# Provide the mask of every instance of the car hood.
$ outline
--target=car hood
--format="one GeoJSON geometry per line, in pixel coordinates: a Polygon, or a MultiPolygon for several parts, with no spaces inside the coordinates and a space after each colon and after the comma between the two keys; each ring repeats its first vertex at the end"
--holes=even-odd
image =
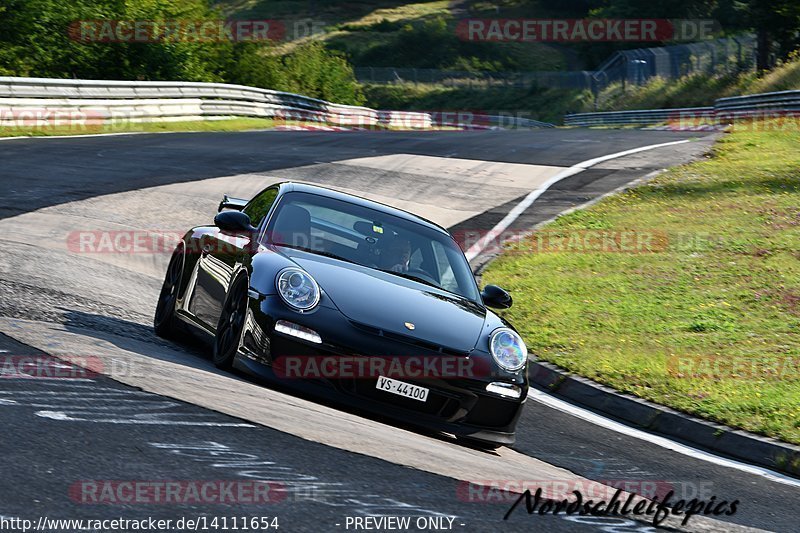
{"type": "Polygon", "coordinates": [[[411,280],[358,265],[298,250],[284,248],[282,252],[314,277],[322,289],[342,314],[355,323],[439,346],[458,352],[467,353],[474,348],[480,336],[486,316],[486,309],[472,301],[411,280]],[[404,323],[414,324],[414,330],[409,329],[404,323]]]}

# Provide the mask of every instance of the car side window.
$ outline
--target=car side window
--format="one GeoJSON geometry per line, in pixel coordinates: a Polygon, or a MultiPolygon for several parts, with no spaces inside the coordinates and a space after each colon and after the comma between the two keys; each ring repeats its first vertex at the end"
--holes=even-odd
{"type": "Polygon", "coordinates": [[[441,243],[435,241],[432,242],[432,246],[437,265],[438,270],[440,274],[440,283],[443,288],[452,292],[459,292],[459,285],[447,256],[447,251],[441,243]]]}
{"type": "Polygon", "coordinates": [[[258,227],[271,208],[277,196],[278,192],[278,188],[268,188],[257,195],[244,207],[243,212],[250,217],[251,223],[254,227],[258,227]]]}

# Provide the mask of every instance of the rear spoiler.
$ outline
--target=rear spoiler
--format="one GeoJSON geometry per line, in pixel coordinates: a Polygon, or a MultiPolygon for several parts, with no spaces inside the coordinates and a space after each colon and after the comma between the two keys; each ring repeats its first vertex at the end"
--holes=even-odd
{"type": "Polygon", "coordinates": [[[239,198],[229,197],[226,193],[219,205],[218,210],[220,212],[226,209],[241,211],[245,207],[249,200],[239,198]]]}

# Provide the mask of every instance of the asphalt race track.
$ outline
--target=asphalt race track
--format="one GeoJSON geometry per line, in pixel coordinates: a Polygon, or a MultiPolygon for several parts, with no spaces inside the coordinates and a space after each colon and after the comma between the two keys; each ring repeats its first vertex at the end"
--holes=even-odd
{"type": "Polygon", "coordinates": [[[0,416],[4,481],[0,502],[0,516],[29,518],[276,517],[284,531],[345,531],[348,517],[407,516],[442,520],[456,531],[651,531],[649,522],[618,518],[529,516],[519,510],[503,522],[510,499],[488,502],[464,497],[464,480],[570,481],[584,489],[622,481],[631,492],[646,486],[669,487],[681,496],[741,500],[737,514],[713,519],[693,517],[687,530],[726,531],[742,526],[774,531],[796,531],[800,483],[764,477],[684,455],[601,427],[529,400],[519,426],[516,446],[489,453],[456,445],[448,436],[426,434],[217,371],[203,348],[193,343],[170,343],[155,337],[149,324],[169,253],[117,253],[78,246],[80,235],[101,230],[154,234],[176,233],[211,220],[222,193],[245,197],[276,181],[294,179],[327,185],[406,208],[456,230],[489,230],[528,192],[563,169],[581,161],[637,147],[685,139],[693,141],[611,160],[557,183],[511,226],[523,229],[655,171],[702,156],[714,140],[704,134],[657,131],[568,129],[564,130],[414,133],[322,132],[205,133],[3,140],[0,144],[0,242],[0,360],[29,355],[87,358],[110,376],[88,375],[79,379],[31,379],[7,374],[0,384],[0,416]],[[75,489],[106,480],[253,480],[274,480],[282,497],[270,504],[162,505],[82,501],[75,489]]]}

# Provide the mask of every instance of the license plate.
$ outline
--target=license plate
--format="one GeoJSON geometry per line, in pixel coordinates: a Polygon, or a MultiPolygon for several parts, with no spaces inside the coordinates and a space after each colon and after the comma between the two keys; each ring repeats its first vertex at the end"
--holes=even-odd
{"type": "Polygon", "coordinates": [[[381,376],[379,376],[375,387],[380,390],[401,396],[424,402],[427,400],[429,389],[389,378],[381,376]]]}

